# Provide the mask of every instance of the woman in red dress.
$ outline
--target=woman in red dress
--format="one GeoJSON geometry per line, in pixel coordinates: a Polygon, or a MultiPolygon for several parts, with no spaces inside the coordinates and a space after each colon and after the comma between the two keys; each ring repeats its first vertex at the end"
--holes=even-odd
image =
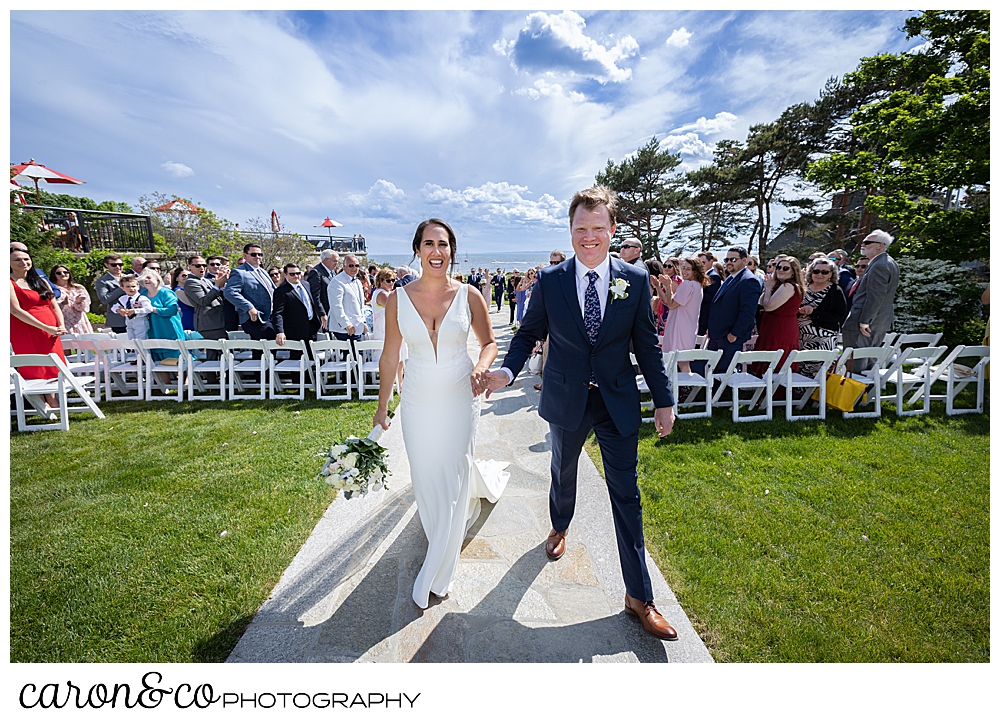
{"type": "MultiPolygon", "coordinates": [[[[783,350],[784,352],[775,371],[783,364],[790,352],[799,348],[798,310],[804,295],[804,282],[800,262],[796,258],[781,254],[777,258],[773,277],[766,282],[759,303],[764,309],[754,350],[759,351],[783,350]]],[[[750,372],[761,377],[766,366],[762,363],[750,364],[750,372]]]]}
{"type": "MultiPolygon", "coordinates": [[[[11,344],[15,354],[42,354],[57,353],[65,362],[65,357],[59,336],[66,333],[62,313],[47,282],[37,273],[27,252],[13,249],[10,253],[11,284],[10,299],[11,331],[11,344]]],[[[39,366],[35,367],[19,367],[18,372],[25,379],[53,379],[59,374],[55,366],[39,366]]],[[[46,403],[52,407],[57,403],[54,395],[46,395],[46,403]]]]}

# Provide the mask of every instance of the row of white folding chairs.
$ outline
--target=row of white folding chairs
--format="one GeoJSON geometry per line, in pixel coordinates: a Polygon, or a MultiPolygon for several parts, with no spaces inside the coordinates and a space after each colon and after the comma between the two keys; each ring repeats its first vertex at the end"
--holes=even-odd
{"type": "Polygon", "coordinates": [[[10,393],[14,396],[15,406],[11,413],[17,417],[18,431],[69,430],[69,413],[89,412],[100,418],[106,418],[87,390],[86,386],[95,384],[96,380],[92,377],[74,374],[58,354],[13,354],[9,356],[10,378],[10,393]],[[24,367],[40,367],[56,367],[57,373],[56,378],[46,379],[24,378],[19,370],[24,367]],[[57,410],[46,410],[44,396],[54,394],[58,399],[57,417],[54,422],[49,413],[57,410]],[[52,423],[31,424],[27,418],[34,415],[40,416],[52,423]],[[26,401],[31,409],[25,406],[26,401]]]}
{"type": "MultiPolygon", "coordinates": [[[[845,349],[843,353],[826,350],[792,350],[779,367],[783,351],[738,351],[715,385],[714,368],[721,356],[721,351],[697,349],[664,353],[664,365],[675,396],[675,413],[678,418],[711,417],[713,406],[731,407],[733,422],[772,420],[775,392],[783,387],[786,420],[826,419],[826,375],[830,371],[855,378],[870,387],[871,410],[844,412],[843,417],[880,417],[882,393],[890,384],[894,386],[897,416],[929,413],[931,401],[944,401],[948,415],[983,412],[986,370],[989,360],[989,346],[957,346],[939,362],[946,349],[942,347],[894,347],[891,343],[880,347],[845,349]],[[957,394],[974,382],[978,388],[975,407],[959,408],[954,404],[957,394]],[[705,362],[704,374],[680,371],[680,362],[705,362]],[[798,373],[792,366],[804,363],[818,364],[814,378],[798,373]],[[800,413],[818,390],[818,412],[800,413]],[[740,406],[761,407],[762,414],[740,415],[740,406]],[[752,375],[746,366],[755,363],[762,364],[761,376],[752,375]],[[853,367],[858,362],[872,365],[870,370],[854,373],[853,367]],[[932,394],[932,387],[939,382],[946,384],[944,394],[932,394]],[[721,399],[726,389],[731,390],[731,400],[721,399]],[[741,400],[741,392],[752,392],[750,398],[741,400]],[[701,391],[704,395],[704,401],[695,401],[701,391]],[[961,365],[960,360],[968,361],[972,366],[961,365]],[[796,400],[795,390],[802,394],[796,400]]],[[[641,374],[637,380],[641,392],[649,392],[641,374]]],[[[644,409],[652,409],[652,402],[643,402],[644,409]]],[[[864,400],[860,394],[854,407],[864,400]]]]}

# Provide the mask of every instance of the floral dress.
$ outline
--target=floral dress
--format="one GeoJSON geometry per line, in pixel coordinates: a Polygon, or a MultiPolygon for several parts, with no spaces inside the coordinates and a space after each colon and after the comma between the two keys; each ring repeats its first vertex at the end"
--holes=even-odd
{"type": "Polygon", "coordinates": [[[60,306],[64,319],[64,324],[69,334],[87,334],[95,332],[87,316],[91,306],[91,299],[86,289],[81,285],[74,285],[68,289],[62,288],[60,297],[57,301],[60,306]]]}

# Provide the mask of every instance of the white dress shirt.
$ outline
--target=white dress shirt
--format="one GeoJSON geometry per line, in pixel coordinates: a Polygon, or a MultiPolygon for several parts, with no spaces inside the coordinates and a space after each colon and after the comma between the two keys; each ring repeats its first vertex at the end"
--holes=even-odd
{"type": "MultiPolygon", "coordinates": [[[[593,269],[598,275],[595,285],[600,305],[600,311],[602,321],[605,311],[610,283],[610,256],[606,256],[602,263],[593,269]]],[[[574,256],[577,294],[582,317],[585,312],[585,294],[590,282],[587,275],[590,270],[580,262],[578,258],[574,256]]]]}
{"type": "Polygon", "coordinates": [[[292,284],[294,290],[298,298],[302,301],[306,308],[308,319],[312,321],[313,315],[313,311],[310,296],[305,290],[301,283],[292,284]]]}

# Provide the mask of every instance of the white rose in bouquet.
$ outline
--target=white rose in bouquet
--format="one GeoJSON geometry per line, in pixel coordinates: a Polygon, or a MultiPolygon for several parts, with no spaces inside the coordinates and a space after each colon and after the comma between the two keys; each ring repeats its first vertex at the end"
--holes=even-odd
{"type": "Polygon", "coordinates": [[[343,468],[348,470],[356,468],[359,456],[357,452],[353,452],[346,455],[342,460],[343,468]]]}
{"type": "Polygon", "coordinates": [[[330,454],[336,458],[338,458],[345,454],[347,450],[347,446],[342,444],[340,445],[335,445],[331,447],[330,454]]]}

